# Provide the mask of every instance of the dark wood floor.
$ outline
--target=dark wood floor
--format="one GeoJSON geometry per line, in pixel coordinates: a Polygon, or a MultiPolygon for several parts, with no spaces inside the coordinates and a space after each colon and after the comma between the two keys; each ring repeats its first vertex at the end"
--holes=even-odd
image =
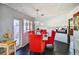
{"type": "MultiPolygon", "coordinates": [[[[46,47],[45,52],[42,54],[35,53],[31,53],[31,55],[69,55],[74,53],[72,52],[71,54],[69,47],[69,45],[68,44],[57,41],[56,40],[54,46],[50,47],[46,47]]],[[[19,55],[29,55],[30,54],[29,51],[28,45],[26,45],[26,46],[17,50],[16,54],[19,55]]]]}

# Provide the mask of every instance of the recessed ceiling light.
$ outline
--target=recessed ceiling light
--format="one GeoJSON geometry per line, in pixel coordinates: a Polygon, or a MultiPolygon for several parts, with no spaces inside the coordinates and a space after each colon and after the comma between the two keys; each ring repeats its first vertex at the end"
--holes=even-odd
{"type": "Polygon", "coordinates": [[[39,10],[40,9],[36,9],[37,13],[39,10]]]}
{"type": "Polygon", "coordinates": [[[41,14],[41,16],[44,16],[44,14],[41,14]]]}

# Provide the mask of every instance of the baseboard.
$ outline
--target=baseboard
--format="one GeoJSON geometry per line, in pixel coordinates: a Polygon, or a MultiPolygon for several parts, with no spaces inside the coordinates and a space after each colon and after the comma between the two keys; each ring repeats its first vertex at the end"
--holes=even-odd
{"type": "Polygon", "coordinates": [[[24,47],[28,46],[29,44],[29,43],[24,46],[16,50],[17,51],[23,48],[24,47]]]}

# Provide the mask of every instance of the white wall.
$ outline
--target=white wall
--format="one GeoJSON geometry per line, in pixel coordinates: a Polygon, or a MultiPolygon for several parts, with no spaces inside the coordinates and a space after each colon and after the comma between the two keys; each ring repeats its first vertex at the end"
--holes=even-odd
{"type": "Polygon", "coordinates": [[[54,18],[50,19],[51,20],[46,23],[48,23],[48,27],[61,26],[67,26],[68,22],[67,21],[67,16],[66,18],[67,14],[62,14],[64,15],[60,15],[54,18]]]}
{"type": "Polygon", "coordinates": [[[52,27],[50,28],[55,27],[61,26],[59,27],[64,26],[68,26],[68,16],[67,18],[68,14],[69,13],[61,15],[60,15],[56,17],[52,18],[54,17],[48,17],[40,18],[40,22],[41,22],[45,25],[40,25],[37,27],[44,28],[48,28],[52,27]]]}
{"type": "MultiPolygon", "coordinates": [[[[20,20],[24,19],[24,18],[28,20],[32,20],[32,18],[28,16],[23,14],[23,13],[17,11],[11,8],[6,5],[2,4],[0,4],[0,35],[4,34],[4,33],[9,31],[9,32],[13,34],[13,20],[16,19],[20,19],[20,20]]],[[[24,44],[22,45],[25,45],[25,41],[27,45],[28,41],[27,43],[28,40],[26,39],[22,39],[24,40],[24,44]]],[[[12,39],[13,39],[13,38],[12,37],[12,39]]]]}

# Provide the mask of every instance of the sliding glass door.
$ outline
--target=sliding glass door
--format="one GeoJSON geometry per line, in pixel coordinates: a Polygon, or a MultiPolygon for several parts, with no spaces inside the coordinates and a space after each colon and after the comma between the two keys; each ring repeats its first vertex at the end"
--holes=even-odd
{"type": "Polygon", "coordinates": [[[16,40],[16,45],[17,47],[20,46],[20,20],[16,19],[14,19],[14,40],[16,40]]]}
{"type": "Polygon", "coordinates": [[[27,20],[25,19],[21,20],[17,19],[14,19],[13,24],[13,32],[14,36],[13,37],[15,41],[16,39],[16,47],[17,49],[26,45],[27,43],[28,45],[28,33],[27,35],[28,31],[32,30],[33,26],[32,28],[32,21],[27,20]]]}

